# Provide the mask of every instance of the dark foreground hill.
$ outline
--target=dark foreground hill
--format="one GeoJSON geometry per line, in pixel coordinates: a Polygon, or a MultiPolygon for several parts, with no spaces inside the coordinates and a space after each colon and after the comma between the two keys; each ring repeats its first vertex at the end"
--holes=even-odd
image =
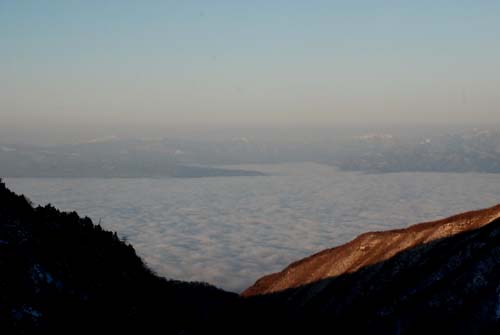
{"type": "Polygon", "coordinates": [[[419,334],[423,333],[460,334],[497,333],[500,312],[500,207],[467,213],[443,220],[414,226],[401,230],[365,234],[342,246],[324,251],[290,265],[282,272],[264,277],[240,296],[225,292],[207,284],[172,281],[158,277],[146,267],[130,245],[123,242],[113,233],[105,231],[86,218],[82,219],[75,213],[63,213],[49,206],[35,208],[22,196],[14,195],[0,182],[0,334],[81,334],[85,333],[188,334],[359,334],[419,334]]]}
{"type": "Polygon", "coordinates": [[[107,331],[111,334],[135,330],[138,334],[160,328],[164,334],[175,334],[185,329],[196,329],[200,324],[216,317],[221,309],[231,305],[237,298],[237,294],[227,293],[206,284],[169,281],[155,275],[146,267],[130,245],[123,243],[114,233],[103,230],[99,225],[94,225],[89,218],[82,219],[75,213],[63,213],[50,206],[33,208],[24,197],[13,194],[0,182],[0,334],[31,333],[46,333],[51,332],[68,334],[107,331]]]}

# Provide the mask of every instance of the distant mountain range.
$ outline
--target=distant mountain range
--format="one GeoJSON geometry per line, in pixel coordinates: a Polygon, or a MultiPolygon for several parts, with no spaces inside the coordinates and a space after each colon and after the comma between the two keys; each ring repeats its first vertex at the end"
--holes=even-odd
{"type": "Polygon", "coordinates": [[[294,263],[281,272],[264,277],[240,295],[225,292],[207,284],[170,281],[159,277],[150,271],[135,253],[133,247],[121,241],[114,233],[105,231],[87,218],[81,218],[75,213],[63,213],[50,206],[34,208],[26,198],[12,193],[0,181],[0,332],[7,334],[59,334],[118,333],[211,334],[321,334],[325,332],[360,334],[420,334],[424,333],[463,334],[499,333],[500,329],[500,206],[462,214],[446,219],[392,231],[367,233],[344,245],[329,249],[294,263]]]}
{"type": "Polygon", "coordinates": [[[224,140],[190,140],[170,138],[148,139],[124,139],[113,137],[100,138],[82,143],[67,145],[41,146],[0,143],[0,175],[4,177],[196,177],[219,176],[259,176],[263,173],[237,168],[242,164],[264,164],[298,162],[315,162],[334,166],[344,170],[378,173],[414,171],[419,172],[467,172],[500,173],[500,131],[492,128],[464,130],[446,133],[434,131],[384,133],[334,134],[327,138],[315,139],[314,135],[307,139],[295,140],[271,140],[263,138],[237,137],[224,140]],[[228,169],[227,165],[235,166],[228,169]]]}
{"type": "Polygon", "coordinates": [[[77,144],[46,147],[22,145],[0,145],[0,175],[4,177],[124,177],[128,178],[141,177],[172,177],[183,178],[206,177],[239,176],[261,176],[265,174],[255,171],[213,167],[192,162],[187,162],[181,158],[182,151],[160,141],[122,140],[110,138],[103,140],[98,140],[77,144]]]}
{"type": "Polygon", "coordinates": [[[345,170],[376,172],[432,171],[437,172],[475,172],[500,173],[500,131],[490,130],[474,130],[469,132],[447,135],[434,135],[423,137],[415,137],[411,138],[398,136],[385,135],[362,136],[351,142],[341,155],[328,162],[345,170]]]}

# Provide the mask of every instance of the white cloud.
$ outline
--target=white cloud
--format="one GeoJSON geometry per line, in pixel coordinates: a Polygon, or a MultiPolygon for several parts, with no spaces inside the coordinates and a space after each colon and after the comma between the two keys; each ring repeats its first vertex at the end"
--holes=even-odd
{"type": "Polygon", "coordinates": [[[101,218],[104,228],[118,231],[121,236],[126,236],[138,252],[155,271],[167,277],[184,280],[206,281],[228,290],[241,291],[263,275],[278,271],[291,262],[321,250],[346,242],[361,233],[370,230],[388,229],[446,216],[466,210],[494,205],[500,198],[500,181],[496,175],[466,174],[405,173],[376,175],[349,173],[311,164],[289,165],[284,164],[273,166],[259,166],[259,170],[271,172],[272,176],[249,178],[151,179],[6,179],[7,184],[14,190],[25,194],[37,203],[52,203],[61,209],[76,210],[82,215],[89,215],[97,223],[101,218]]]}

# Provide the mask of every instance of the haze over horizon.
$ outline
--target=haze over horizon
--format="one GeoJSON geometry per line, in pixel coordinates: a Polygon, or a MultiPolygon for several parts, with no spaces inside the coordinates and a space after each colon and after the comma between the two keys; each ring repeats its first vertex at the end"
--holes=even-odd
{"type": "Polygon", "coordinates": [[[160,133],[167,129],[271,127],[340,127],[344,125],[429,124],[500,124],[500,75],[500,19],[500,1],[428,1],[397,3],[390,1],[314,1],[302,2],[268,1],[245,2],[241,1],[151,1],[146,3],[130,1],[0,1],[0,38],[2,42],[0,57],[0,139],[22,138],[24,134],[34,141],[52,136],[71,141],[79,133],[81,138],[121,133],[160,133]]]}

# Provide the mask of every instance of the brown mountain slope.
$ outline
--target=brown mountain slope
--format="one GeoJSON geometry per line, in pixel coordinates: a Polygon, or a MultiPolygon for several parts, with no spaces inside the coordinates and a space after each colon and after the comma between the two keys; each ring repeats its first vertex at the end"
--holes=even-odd
{"type": "Polygon", "coordinates": [[[459,233],[476,229],[488,224],[500,217],[500,204],[491,208],[469,212],[436,221],[417,224],[404,229],[399,229],[380,232],[371,232],[363,234],[350,242],[334,248],[325,250],[306,258],[291,264],[281,272],[272,274],[259,279],[255,284],[244,291],[241,295],[247,297],[278,292],[320,281],[324,279],[349,273],[355,272],[364,267],[385,261],[402,251],[439,239],[452,236],[459,233]]]}

